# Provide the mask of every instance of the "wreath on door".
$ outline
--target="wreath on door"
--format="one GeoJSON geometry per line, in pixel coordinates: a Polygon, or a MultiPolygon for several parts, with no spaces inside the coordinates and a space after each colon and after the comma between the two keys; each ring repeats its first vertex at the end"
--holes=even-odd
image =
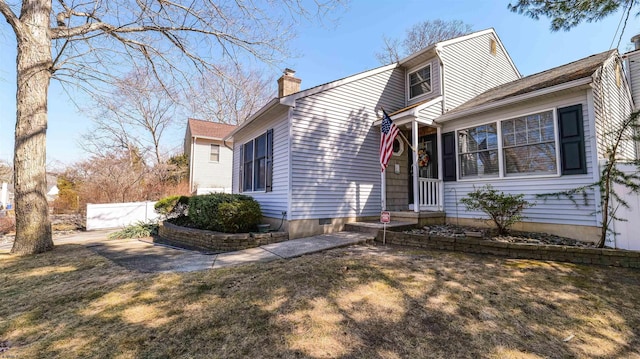
{"type": "Polygon", "coordinates": [[[420,149],[418,152],[418,163],[419,167],[427,167],[430,163],[430,157],[429,153],[425,150],[424,149],[420,149]]]}

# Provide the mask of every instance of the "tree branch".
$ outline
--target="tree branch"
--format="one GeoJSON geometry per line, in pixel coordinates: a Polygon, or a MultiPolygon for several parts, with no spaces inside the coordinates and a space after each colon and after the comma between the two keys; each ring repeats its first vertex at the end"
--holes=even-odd
{"type": "Polygon", "coordinates": [[[19,19],[11,9],[9,5],[7,4],[5,0],[0,0],[0,11],[4,16],[7,22],[9,23],[17,37],[19,39],[26,37],[26,32],[24,29],[22,24],[19,19]]]}

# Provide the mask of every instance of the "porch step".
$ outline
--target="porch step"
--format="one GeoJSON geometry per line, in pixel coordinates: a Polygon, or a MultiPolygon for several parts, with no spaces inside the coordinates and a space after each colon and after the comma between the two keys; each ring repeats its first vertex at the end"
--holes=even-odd
{"type": "MultiPolygon", "coordinates": [[[[344,230],[352,232],[368,233],[373,235],[377,235],[378,231],[383,229],[383,224],[379,222],[353,222],[345,224],[344,230]]],[[[387,224],[385,228],[400,231],[415,228],[418,224],[417,220],[415,221],[393,221],[387,224]]]]}

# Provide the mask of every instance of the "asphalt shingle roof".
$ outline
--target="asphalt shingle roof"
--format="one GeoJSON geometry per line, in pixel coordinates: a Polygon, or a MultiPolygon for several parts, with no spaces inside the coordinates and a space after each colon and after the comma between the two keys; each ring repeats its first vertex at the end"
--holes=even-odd
{"type": "Polygon", "coordinates": [[[616,50],[609,50],[564,65],[531,75],[522,78],[496,87],[486,91],[448,112],[450,114],[466,110],[478,106],[501,100],[506,98],[523,94],[591,76],[606,60],[616,52],[616,50]]]}
{"type": "Polygon", "coordinates": [[[190,129],[192,137],[193,136],[205,137],[210,138],[221,139],[228,135],[232,131],[236,128],[236,126],[227,124],[218,123],[190,118],[188,121],[188,125],[190,129]]]}

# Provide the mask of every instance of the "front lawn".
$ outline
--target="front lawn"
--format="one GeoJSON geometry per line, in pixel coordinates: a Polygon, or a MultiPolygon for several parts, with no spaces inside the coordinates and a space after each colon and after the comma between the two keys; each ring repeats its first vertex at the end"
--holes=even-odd
{"type": "Polygon", "coordinates": [[[215,358],[304,358],[573,358],[640,358],[640,271],[472,255],[377,246],[363,246],[341,249],[294,259],[221,270],[175,274],[132,273],[80,246],[66,245],[38,257],[20,258],[0,253],[0,357],[189,358],[196,357],[215,358]]]}

